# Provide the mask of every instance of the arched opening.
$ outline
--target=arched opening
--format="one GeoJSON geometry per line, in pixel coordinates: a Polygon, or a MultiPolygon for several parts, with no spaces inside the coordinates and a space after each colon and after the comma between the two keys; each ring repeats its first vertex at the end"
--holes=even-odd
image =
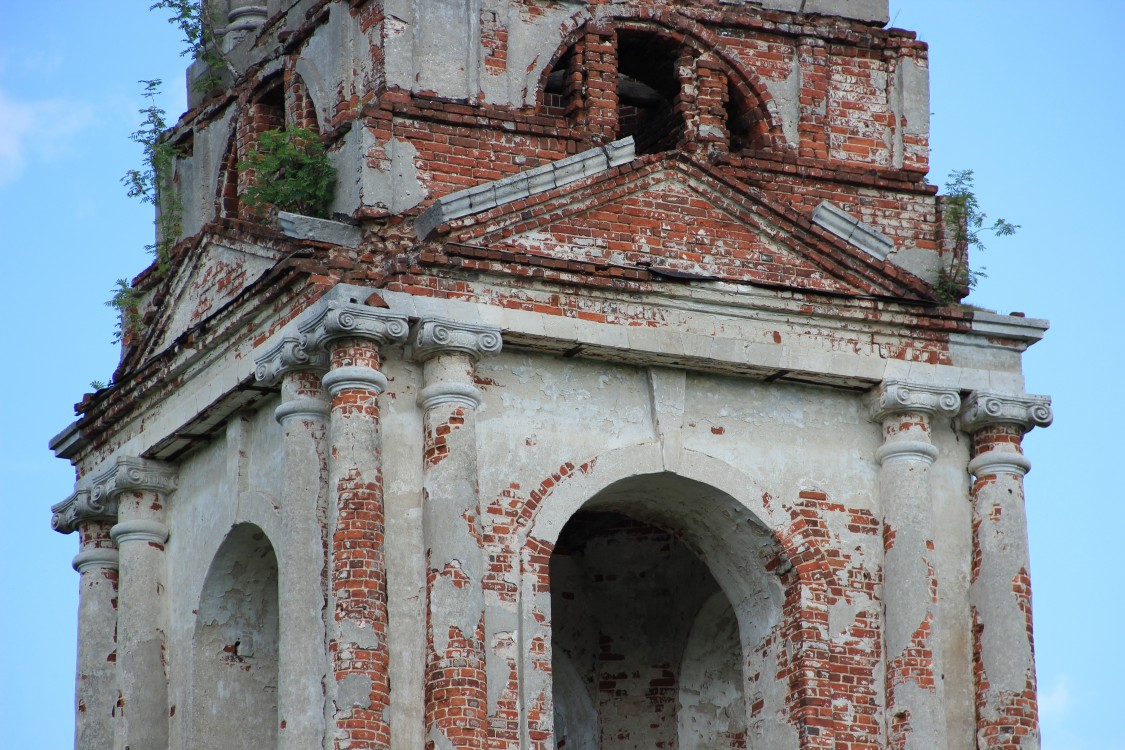
{"type": "Polygon", "coordinates": [[[239,524],[232,529],[214,557],[203,586],[198,609],[193,642],[192,707],[190,746],[203,750],[223,750],[248,747],[260,748],[275,747],[277,738],[278,634],[278,567],[273,547],[264,532],[254,524],[239,524]]]}
{"type": "Polygon", "coordinates": [[[676,750],[733,749],[753,745],[789,747],[792,730],[776,722],[785,702],[786,686],[776,683],[783,588],[773,569],[781,553],[775,539],[747,509],[717,489],[670,473],[630,477],[599,492],[568,520],[555,543],[550,562],[552,668],[555,746],[569,750],[663,748],[676,750]]]}
{"type": "Polygon", "coordinates": [[[622,19],[611,32],[586,33],[584,26],[573,33],[570,42],[558,52],[541,77],[539,105],[543,114],[567,119],[571,127],[594,126],[611,128],[605,135],[615,138],[633,137],[638,155],[669,151],[695,139],[724,142],[723,150],[736,151],[771,147],[771,120],[759,94],[762,85],[752,83],[733,57],[715,48],[715,40],[700,39],[682,30],[671,29],[652,22],[622,19]],[[706,58],[705,71],[699,71],[698,63],[706,58]],[[608,88],[615,96],[602,96],[608,88]]]}
{"type": "Polygon", "coordinates": [[[677,73],[677,62],[691,52],[668,38],[646,31],[620,29],[617,36],[618,139],[633,135],[638,155],[672,150],[684,136],[685,123],[681,93],[682,83],[677,73]]]}

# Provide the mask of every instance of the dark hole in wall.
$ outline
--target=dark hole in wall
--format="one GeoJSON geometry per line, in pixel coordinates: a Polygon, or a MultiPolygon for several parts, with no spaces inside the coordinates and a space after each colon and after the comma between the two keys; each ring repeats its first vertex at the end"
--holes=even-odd
{"type": "Polygon", "coordinates": [[[677,107],[681,84],[676,73],[676,64],[682,48],[673,41],[651,33],[623,29],[618,32],[617,54],[618,60],[618,138],[634,136],[637,154],[656,153],[673,149],[682,138],[684,131],[684,117],[677,107]]]}

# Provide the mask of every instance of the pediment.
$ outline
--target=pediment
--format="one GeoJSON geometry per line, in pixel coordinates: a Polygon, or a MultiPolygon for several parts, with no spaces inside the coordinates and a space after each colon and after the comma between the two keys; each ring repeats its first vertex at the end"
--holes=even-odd
{"type": "Polygon", "coordinates": [[[176,271],[162,291],[166,296],[159,306],[159,316],[146,327],[141,355],[136,361],[142,361],[168,348],[185,333],[195,327],[239,296],[245,289],[273,267],[279,259],[279,253],[267,247],[257,244],[205,236],[177,265],[176,271]]]}
{"type": "Polygon", "coordinates": [[[469,245],[567,264],[594,264],[625,269],[644,269],[663,277],[734,282],[838,294],[923,298],[931,296],[924,282],[842,240],[754,188],[680,155],[670,155],[610,170],[556,190],[454,220],[443,227],[447,244],[469,245]]]}

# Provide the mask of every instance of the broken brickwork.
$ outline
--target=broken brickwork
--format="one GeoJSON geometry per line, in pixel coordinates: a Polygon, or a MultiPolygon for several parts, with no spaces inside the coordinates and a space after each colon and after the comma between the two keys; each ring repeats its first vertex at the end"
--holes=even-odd
{"type": "Polygon", "coordinates": [[[883,0],[734,0],[590,2],[547,0],[284,0],[261,5],[222,3],[223,47],[235,74],[217,91],[199,92],[172,131],[184,229],[164,265],[138,275],[143,325],[127,334],[112,386],[86,396],[52,448],[76,466],[76,493],[53,508],[55,529],[79,532],[80,599],[76,747],[499,750],[633,748],[1038,748],[1021,436],[1052,421],[1049,398],[1025,394],[1019,356],[1045,332],[1046,322],[951,304],[934,291],[954,248],[928,170],[928,48],[911,32],[889,28],[883,0]],[[250,212],[239,197],[256,177],[237,170],[264,130],[300,126],[320,134],[339,176],[329,218],[250,212]]]}

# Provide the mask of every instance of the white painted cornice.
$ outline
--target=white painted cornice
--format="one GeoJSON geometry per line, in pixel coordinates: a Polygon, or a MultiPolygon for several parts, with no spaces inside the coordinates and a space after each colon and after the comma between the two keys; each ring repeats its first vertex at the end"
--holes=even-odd
{"type": "Polygon", "coordinates": [[[932,415],[942,414],[951,415],[956,414],[960,408],[961,402],[958,389],[918,384],[902,380],[893,379],[882,382],[874,391],[869,402],[873,419],[879,422],[891,415],[907,412],[917,412],[932,415]]]}
{"type": "Polygon", "coordinates": [[[1014,396],[978,391],[973,391],[960,415],[961,427],[967,432],[972,433],[987,427],[1002,424],[1013,425],[1026,432],[1035,427],[1047,427],[1053,422],[1053,414],[1050,397],[1041,395],[1026,395],[1014,396]]]}

